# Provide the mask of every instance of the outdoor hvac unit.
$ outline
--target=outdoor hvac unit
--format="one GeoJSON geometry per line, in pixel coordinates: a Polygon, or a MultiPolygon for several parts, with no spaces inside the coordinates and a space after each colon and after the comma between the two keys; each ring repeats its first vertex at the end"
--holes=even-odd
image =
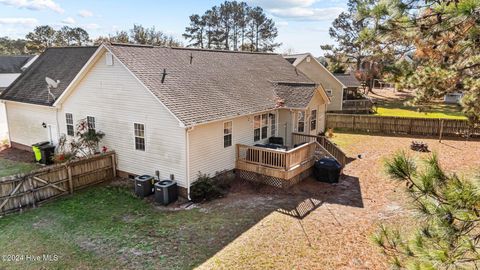
{"type": "Polygon", "coordinates": [[[153,194],[154,190],[153,186],[154,184],[154,177],[149,175],[143,175],[135,177],[135,193],[138,197],[142,198],[150,195],[153,194]]]}
{"type": "Polygon", "coordinates": [[[176,201],[178,198],[178,189],[177,184],[175,181],[169,180],[162,180],[155,184],[155,201],[160,204],[167,205],[171,203],[176,201]]]}

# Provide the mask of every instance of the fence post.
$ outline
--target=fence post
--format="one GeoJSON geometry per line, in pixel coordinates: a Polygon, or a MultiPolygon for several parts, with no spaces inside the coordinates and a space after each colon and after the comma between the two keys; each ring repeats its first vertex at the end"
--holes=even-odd
{"type": "Polygon", "coordinates": [[[113,174],[113,178],[116,178],[117,175],[116,170],[116,161],[115,154],[112,154],[111,156],[112,166],[113,174]]]}
{"type": "Polygon", "coordinates": [[[69,190],[70,194],[73,194],[74,190],[73,181],[71,165],[67,165],[67,172],[68,176],[69,190]]]}
{"type": "Polygon", "coordinates": [[[445,120],[441,119],[440,124],[439,140],[440,144],[442,140],[442,138],[444,125],[444,121],[445,120]]]}
{"type": "Polygon", "coordinates": [[[32,203],[33,207],[36,207],[36,204],[35,193],[33,192],[34,188],[33,181],[31,177],[28,178],[29,188],[32,192],[30,193],[32,201],[32,203]]]}

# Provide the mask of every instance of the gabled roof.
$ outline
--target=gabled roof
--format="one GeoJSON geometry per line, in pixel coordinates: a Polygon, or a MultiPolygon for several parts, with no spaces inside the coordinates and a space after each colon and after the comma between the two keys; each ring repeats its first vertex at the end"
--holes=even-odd
{"type": "Polygon", "coordinates": [[[343,73],[335,73],[334,76],[346,86],[344,87],[349,87],[347,88],[354,87],[360,87],[361,85],[361,84],[352,73],[345,74],[343,73]]]}
{"type": "Polygon", "coordinates": [[[284,107],[293,108],[306,108],[313,97],[317,88],[317,86],[313,83],[293,83],[277,82],[279,83],[274,83],[275,87],[275,93],[284,107]]]}
{"type": "Polygon", "coordinates": [[[333,74],[316,58],[310,53],[301,53],[303,54],[298,54],[284,55],[283,57],[294,66],[296,67],[301,63],[308,57],[310,57],[310,61],[313,61],[318,64],[323,71],[330,76],[335,80],[343,87],[347,87],[333,74]]]}
{"type": "Polygon", "coordinates": [[[54,80],[59,80],[60,82],[57,88],[51,89],[52,95],[58,98],[65,90],[70,83],[98,48],[96,45],[91,47],[59,47],[49,48],[43,53],[0,95],[0,99],[49,106],[53,105],[54,99],[48,93],[47,84],[44,78],[48,77],[54,80]]]}
{"type": "Polygon", "coordinates": [[[22,71],[22,67],[29,62],[30,59],[34,57],[35,56],[31,56],[27,55],[28,56],[0,56],[0,74],[5,73],[21,73],[22,71]]]}
{"type": "Polygon", "coordinates": [[[186,126],[204,123],[236,116],[250,114],[276,108],[278,97],[275,91],[279,91],[277,82],[300,83],[313,83],[305,75],[299,72],[280,55],[267,53],[255,53],[220,51],[182,48],[173,48],[146,46],[136,46],[121,44],[113,44],[106,46],[132,73],[148,89],[186,126]],[[162,78],[165,70],[166,74],[162,84],[162,78]]]}

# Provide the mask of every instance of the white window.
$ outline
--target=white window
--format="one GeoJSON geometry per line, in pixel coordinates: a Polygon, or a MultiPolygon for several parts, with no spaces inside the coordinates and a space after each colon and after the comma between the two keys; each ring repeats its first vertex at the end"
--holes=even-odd
{"type": "Polygon", "coordinates": [[[144,124],[134,123],[134,131],[135,145],[135,149],[141,151],[145,151],[145,128],[144,124]]]}
{"type": "Polygon", "coordinates": [[[262,131],[261,138],[263,139],[267,138],[268,134],[268,114],[262,114],[262,131]]]}
{"type": "Polygon", "coordinates": [[[229,122],[224,122],[224,148],[226,148],[232,146],[232,121],[227,121],[229,122]]]}
{"type": "Polygon", "coordinates": [[[72,136],[74,136],[74,128],[73,115],[70,113],[66,113],[66,121],[67,135],[72,136]]]}
{"type": "Polygon", "coordinates": [[[95,132],[96,127],[95,118],[96,117],[88,116],[87,117],[87,126],[89,131],[95,132]]]}
{"type": "Polygon", "coordinates": [[[310,129],[312,131],[316,130],[317,128],[317,110],[312,110],[311,112],[310,129]]]}
{"type": "Polygon", "coordinates": [[[333,90],[331,89],[325,89],[327,96],[332,97],[333,95],[333,90]]]}
{"type": "Polygon", "coordinates": [[[254,116],[254,140],[255,142],[261,140],[259,139],[263,139],[267,138],[268,134],[268,114],[261,114],[263,115],[258,115],[254,116]]]}
{"type": "Polygon", "coordinates": [[[276,114],[270,114],[270,121],[271,131],[271,135],[272,137],[276,136],[276,114]]]}
{"type": "Polygon", "coordinates": [[[305,113],[303,111],[299,111],[297,114],[297,132],[303,133],[304,131],[305,133],[305,113]]]}

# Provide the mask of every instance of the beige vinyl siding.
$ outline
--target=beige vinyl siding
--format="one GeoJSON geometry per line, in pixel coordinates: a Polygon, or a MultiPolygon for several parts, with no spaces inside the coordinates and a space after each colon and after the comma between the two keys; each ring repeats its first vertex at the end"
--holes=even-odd
{"type": "Polygon", "coordinates": [[[49,129],[42,127],[42,123],[49,125],[56,126],[55,109],[50,107],[10,102],[6,102],[5,107],[6,105],[8,119],[9,133],[11,141],[28,146],[41,141],[49,141],[49,129]]]}
{"type": "MultiPolygon", "coordinates": [[[[325,102],[320,94],[317,91],[307,107],[309,114],[310,115],[311,115],[311,111],[316,109],[317,111],[317,128],[316,133],[324,132],[325,130],[325,120],[326,106],[325,102]]],[[[308,124],[308,129],[306,130],[310,130],[310,119],[307,124],[308,124]]],[[[311,134],[314,135],[318,135],[316,134],[311,134]]]]}
{"type": "Polygon", "coordinates": [[[6,113],[5,106],[4,104],[0,102],[0,143],[1,145],[2,141],[8,138],[8,125],[6,117],[6,113]]]}
{"type": "Polygon", "coordinates": [[[197,180],[199,172],[213,176],[218,172],[226,170],[231,170],[235,168],[236,148],[236,144],[254,145],[254,144],[267,142],[270,135],[270,127],[269,125],[267,138],[254,143],[254,138],[253,125],[254,115],[244,116],[232,119],[227,121],[232,121],[232,146],[224,148],[223,139],[223,125],[224,121],[219,121],[194,127],[190,132],[189,136],[190,146],[190,178],[192,183],[197,180]]]}
{"type": "Polygon", "coordinates": [[[331,103],[327,107],[328,111],[337,111],[342,110],[343,94],[343,85],[330,73],[316,61],[312,61],[308,62],[304,59],[301,63],[296,66],[298,70],[305,74],[308,78],[312,80],[318,84],[322,85],[325,90],[332,89],[332,96],[329,96],[331,103]]]}
{"type": "Polygon", "coordinates": [[[155,97],[137,81],[125,67],[115,59],[113,66],[106,65],[106,56],[102,54],[85,76],[66,99],[59,115],[60,123],[60,132],[66,134],[65,113],[73,113],[74,124],[88,116],[95,117],[96,129],[106,134],[100,146],[105,146],[110,149],[116,151],[118,159],[118,169],[133,174],[147,174],[154,175],[156,170],[160,171],[161,178],[168,178],[172,173],[180,186],[186,187],[186,167],[185,128],[180,127],[179,123],[155,97]],[[145,125],[145,151],[135,150],[134,131],[134,123],[140,123],[145,125]]]}

